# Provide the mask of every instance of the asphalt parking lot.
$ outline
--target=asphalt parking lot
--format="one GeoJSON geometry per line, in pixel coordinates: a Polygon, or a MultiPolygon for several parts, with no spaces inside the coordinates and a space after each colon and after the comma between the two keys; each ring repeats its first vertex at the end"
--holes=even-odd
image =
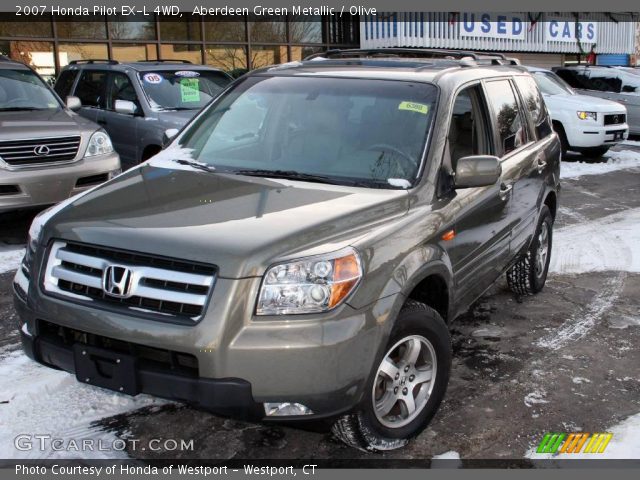
{"type": "MultiPolygon", "coordinates": [[[[516,298],[501,280],[469,312],[451,323],[454,353],[450,384],[443,405],[428,428],[405,449],[379,454],[375,458],[428,458],[448,452],[463,459],[524,458],[547,432],[603,432],[640,417],[640,295],[640,243],[636,243],[640,221],[640,162],[609,171],[596,165],[585,166],[585,171],[594,174],[572,175],[563,179],[561,205],[556,223],[551,271],[544,292],[534,297],[516,298]]],[[[37,366],[20,355],[16,328],[17,320],[11,302],[11,270],[0,275],[0,424],[6,422],[10,435],[31,428],[60,437],[140,439],[138,445],[145,445],[151,438],[193,439],[194,450],[177,451],[128,448],[117,455],[141,458],[282,458],[337,459],[370,458],[371,454],[352,450],[316,427],[304,429],[229,420],[187,407],[142,396],[135,400],[76,383],[74,376],[37,366]]],[[[0,253],[22,245],[33,211],[1,216],[0,253]]],[[[0,457],[13,456],[10,438],[1,439],[0,457]]],[[[639,146],[625,145],[623,150],[640,158],[639,146]]],[[[566,170],[581,169],[572,163],[566,170]]],[[[640,459],[640,445],[633,451],[640,459]]]]}

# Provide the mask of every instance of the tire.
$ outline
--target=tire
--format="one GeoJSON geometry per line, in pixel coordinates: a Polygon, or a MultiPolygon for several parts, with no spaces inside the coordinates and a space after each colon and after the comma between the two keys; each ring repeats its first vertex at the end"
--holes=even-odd
{"type": "Polygon", "coordinates": [[[400,312],[383,353],[376,363],[366,384],[362,402],[355,411],[339,418],[332,427],[333,434],[348,445],[364,451],[385,451],[403,447],[413,438],[425,429],[436,412],[445,394],[449,378],[452,354],[450,334],[444,321],[436,311],[424,304],[413,300],[407,300],[400,312]],[[386,375],[379,370],[388,356],[406,354],[410,357],[411,349],[406,347],[409,343],[415,347],[419,344],[420,348],[417,361],[406,366],[400,357],[394,362],[399,368],[396,377],[386,375]],[[389,405],[397,398],[386,416],[373,404],[379,396],[378,405],[389,405]],[[415,409],[413,414],[409,415],[407,408],[409,396],[414,399],[415,409]],[[430,370],[431,374],[431,381],[420,382],[420,377],[425,378],[430,370]],[[384,398],[390,398],[390,402],[382,402],[384,398]],[[394,394],[394,387],[398,393],[394,394]]]}
{"type": "Polygon", "coordinates": [[[591,148],[583,149],[580,153],[585,157],[591,159],[595,159],[603,156],[608,151],[610,147],[595,147],[591,148]]]}
{"type": "Polygon", "coordinates": [[[515,293],[519,295],[532,295],[541,291],[545,284],[548,271],[552,247],[553,219],[546,204],[541,211],[538,223],[534,237],[528,250],[507,272],[507,282],[510,289],[515,293]],[[546,250],[542,243],[546,242],[546,250]]]}
{"type": "Polygon", "coordinates": [[[568,150],[569,150],[569,146],[567,138],[564,129],[560,123],[554,123],[553,126],[559,138],[561,146],[561,157],[564,159],[568,150]]]}

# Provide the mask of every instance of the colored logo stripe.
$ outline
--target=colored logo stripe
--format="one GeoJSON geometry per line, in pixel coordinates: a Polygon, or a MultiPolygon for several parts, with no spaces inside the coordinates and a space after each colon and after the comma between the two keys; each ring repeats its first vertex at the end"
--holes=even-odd
{"type": "Polygon", "coordinates": [[[603,453],[612,437],[612,433],[597,433],[591,434],[590,433],[572,433],[568,435],[564,433],[549,433],[545,434],[535,453],[545,453],[549,454],[564,453],[579,453],[583,450],[583,453],[603,453]]]}

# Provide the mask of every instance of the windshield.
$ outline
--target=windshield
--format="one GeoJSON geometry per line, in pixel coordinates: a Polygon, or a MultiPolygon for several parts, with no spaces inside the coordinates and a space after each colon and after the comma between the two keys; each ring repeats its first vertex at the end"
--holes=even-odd
{"type": "Polygon", "coordinates": [[[0,69],[0,111],[46,110],[53,110],[61,108],[59,101],[52,92],[37,75],[30,70],[22,69],[13,70],[11,69],[0,69]]]}
{"type": "Polygon", "coordinates": [[[184,69],[184,70],[144,72],[139,73],[142,86],[148,97],[152,107],[161,109],[182,110],[199,110],[215,97],[225,87],[230,83],[230,79],[222,73],[213,71],[184,69]]]}
{"type": "Polygon", "coordinates": [[[436,86],[429,84],[396,81],[335,78],[286,77],[254,76],[246,79],[222,97],[197,120],[180,141],[181,146],[190,150],[194,161],[214,166],[219,171],[238,173],[249,170],[258,170],[261,176],[269,176],[269,172],[285,172],[317,176],[316,181],[388,188],[409,188],[418,172],[426,139],[432,121],[437,94],[436,86]]]}
{"type": "Polygon", "coordinates": [[[575,92],[568,84],[555,74],[551,72],[533,72],[533,76],[539,88],[543,94],[552,95],[567,95],[565,94],[575,95],[575,92]]]}

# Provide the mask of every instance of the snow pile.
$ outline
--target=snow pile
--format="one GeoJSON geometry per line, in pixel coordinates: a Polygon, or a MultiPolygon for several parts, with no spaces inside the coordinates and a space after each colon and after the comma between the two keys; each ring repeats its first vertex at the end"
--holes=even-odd
{"type": "Polygon", "coordinates": [[[0,246],[0,274],[16,270],[19,266],[24,256],[25,250],[24,248],[16,249],[5,249],[0,246]]]}
{"type": "Polygon", "coordinates": [[[126,453],[118,450],[118,443],[115,449],[110,448],[116,438],[113,434],[91,426],[91,422],[149,405],[164,403],[145,395],[130,397],[79,383],[74,375],[42,366],[28,359],[20,350],[4,355],[0,360],[0,421],[3,430],[0,436],[0,458],[127,458],[126,453]],[[71,439],[81,446],[83,440],[92,440],[96,446],[95,451],[55,451],[50,448],[52,439],[64,439],[66,445],[71,439]],[[40,451],[38,439],[31,437],[33,449],[23,451],[16,448],[15,438],[22,434],[51,436],[45,441],[46,449],[40,451]],[[110,449],[101,451],[97,448],[98,442],[110,449]]]}
{"type": "Polygon", "coordinates": [[[560,177],[563,179],[571,178],[575,178],[586,175],[595,175],[608,173],[614,171],[640,167],[640,152],[629,150],[623,150],[621,151],[611,151],[606,154],[608,158],[606,162],[599,163],[569,162],[563,161],[561,165],[561,173],[560,177]]]}
{"type": "Polygon", "coordinates": [[[540,454],[536,453],[536,447],[532,448],[525,453],[525,458],[538,459],[640,459],[640,414],[636,414],[628,418],[619,424],[606,431],[613,434],[613,435],[608,445],[603,453],[593,454],[578,453],[576,454],[540,454]]]}
{"type": "Polygon", "coordinates": [[[552,252],[549,271],[559,273],[577,273],[599,271],[617,271],[640,272],[640,209],[631,209],[581,224],[565,227],[554,232],[552,252]]]}
{"type": "Polygon", "coordinates": [[[442,454],[436,455],[431,458],[435,460],[438,459],[445,459],[450,460],[448,459],[455,460],[460,460],[460,456],[458,452],[454,451],[449,451],[442,454]]]}

